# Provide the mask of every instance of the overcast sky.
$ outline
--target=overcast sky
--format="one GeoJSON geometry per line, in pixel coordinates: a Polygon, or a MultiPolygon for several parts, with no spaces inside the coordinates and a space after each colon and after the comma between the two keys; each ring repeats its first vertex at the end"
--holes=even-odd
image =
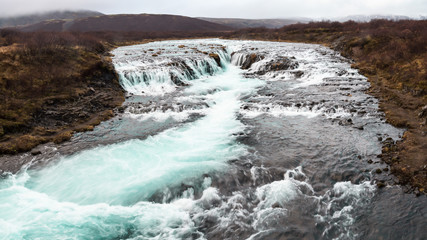
{"type": "Polygon", "coordinates": [[[67,0],[0,0],[0,17],[46,11],[54,10],[79,9],[85,9],[99,11],[107,14],[126,13],[158,13],[175,14],[196,17],[228,17],[251,18],[276,18],[299,17],[319,18],[326,17],[340,17],[359,14],[386,14],[405,15],[415,17],[427,15],[427,0],[67,0]]]}

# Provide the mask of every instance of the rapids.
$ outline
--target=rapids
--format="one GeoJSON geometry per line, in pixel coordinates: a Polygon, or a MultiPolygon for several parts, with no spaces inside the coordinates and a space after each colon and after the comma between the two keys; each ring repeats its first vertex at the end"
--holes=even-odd
{"type": "Polygon", "coordinates": [[[350,67],[350,61],[320,45],[205,39],[166,41],[123,47],[113,50],[113,62],[128,95],[121,114],[97,127],[93,132],[78,134],[68,143],[58,146],[47,145],[42,155],[34,157],[27,154],[21,157],[34,159],[15,174],[3,172],[0,182],[0,239],[423,239],[427,198],[404,193],[402,187],[392,184],[395,180],[389,173],[376,174],[374,170],[387,168],[377,156],[381,151],[381,139],[398,140],[403,131],[386,124],[383,114],[378,111],[378,100],[364,92],[370,86],[366,78],[350,67]],[[381,190],[376,187],[377,180],[390,184],[381,190]]]}

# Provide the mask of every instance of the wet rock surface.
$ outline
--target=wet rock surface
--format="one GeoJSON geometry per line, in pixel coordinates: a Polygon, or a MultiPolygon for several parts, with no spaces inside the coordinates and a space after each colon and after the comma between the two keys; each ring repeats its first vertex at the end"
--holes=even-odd
{"type": "MultiPolygon", "coordinates": [[[[386,235],[389,239],[400,239],[404,237],[415,239],[423,236],[423,231],[416,226],[424,221],[426,199],[407,194],[396,184],[397,180],[379,155],[394,150],[393,145],[402,133],[385,122],[384,114],[378,111],[378,100],[364,92],[370,84],[350,66],[347,60],[326,48],[314,45],[231,41],[222,44],[229,46],[230,61],[238,66],[250,65],[240,73],[249,79],[258,78],[264,82],[252,92],[239,95],[240,105],[235,114],[237,119],[246,127],[231,134],[237,143],[247,147],[247,154],[229,161],[225,172],[209,171],[200,176],[157,189],[155,193],[142,199],[161,205],[182,204],[188,213],[192,228],[184,234],[185,238],[230,239],[334,239],[377,239],[386,235]],[[260,52],[253,57],[255,49],[260,52]]],[[[41,168],[60,155],[69,155],[85,149],[135,139],[148,139],[162,132],[182,127],[201,119],[217,104],[210,96],[225,91],[227,87],[211,86],[205,88],[203,76],[200,81],[186,81],[189,86],[167,81],[174,89],[169,91],[166,84],[150,93],[151,86],[146,85],[136,94],[129,94],[122,108],[118,109],[115,118],[103,123],[90,132],[78,134],[68,142],[58,146],[45,144],[36,155],[21,155],[18,161],[33,161],[32,168],[41,168]],[[199,86],[197,97],[190,89],[199,86]]],[[[157,46],[162,49],[175,45],[184,52],[191,48],[192,41],[184,43],[176,42],[157,46]]],[[[130,59],[135,59],[141,49],[137,46],[125,51],[130,59]]],[[[163,49],[156,61],[149,59],[163,67],[162,59],[169,53],[163,49]]],[[[182,64],[174,64],[179,72],[191,72],[182,64]]],[[[211,47],[202,41],[208,48],[194,58],[200,60],[211,47]]],[[[206,76],[212,74],[208,67],[203,67],[206,76]]],[[[218,66],[214,58],[210,60],[209,66],[218,66]]],[[[123,66],[123,72],[132,72],[123,66]]],[[[195,75],[198,70],[190,67],[195,75]]],[[[153,45],[153,53],[158,50],[153,45]]]]}

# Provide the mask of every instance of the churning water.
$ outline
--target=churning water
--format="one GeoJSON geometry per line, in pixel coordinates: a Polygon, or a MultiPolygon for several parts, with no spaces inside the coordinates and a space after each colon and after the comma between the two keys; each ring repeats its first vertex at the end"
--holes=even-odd
{"type": "Polygon", "coordinates": [[[207,39],[201,40],[166,41],[118,48],[114,52],[114,63],[122,85],[128,94],[124,113],[102,124],[92,132],[78,135],[69,144],[80,150],[72,154],[47,154],[25,166],[17,174],[4,174],[0,182],[0,239],[403,239],[420,239],[424,237],[426,198],[403,193],[400,187],[392,186],[377,190],[375,179],[391,180],[393,176],[373,174],[375,168],[385,167],[376,156],[382,151],[379,137],[398,139],[401,131],[387,125],[378,109],[378,101],[363,92],[370,86],[366,79],[351,68],[348,61],[329,49],[316,45],[207,39]]]}

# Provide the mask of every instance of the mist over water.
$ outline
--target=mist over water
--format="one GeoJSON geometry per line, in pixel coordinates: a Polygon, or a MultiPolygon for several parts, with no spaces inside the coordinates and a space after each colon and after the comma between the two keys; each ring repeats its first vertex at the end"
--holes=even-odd
{"type": "MultiPolygon", "coordinates": [[[[401,132],[385,123],[382,114],[378,112],[377,100],[364,93],[369,85],[364,77],[351,68],[349,62],[329,49],[314,45],[205,39],[201,40],[167,41],[118,48],[114,52],[114,63],[123,87],[128,93],[125,112],[115,118],[135,132],[133,138],[110,144],[103,144],[68,155],[58,155],[44,159],[44,163],[25,166],[18,174],[5,174],[0,181],[0,239],[290,239],[356,239],[377,238],[387,232],[416,239],[424,234],[415,225],[409,235],[402,229],[390,227],[390,221],[405,212],[412,212],[408,216],[401,218],[402,222],[422,223],[422,209],[425,199],[414,199],[402,193],[399,187],[391,187],[384,193],[376,188],[373,174],[374,168],[385,166],[379,162],[372,166],[366,163],[369,158],[378,161],[377,156],[381,151],[381,143],[376,140],[379,136],[397,139],[401,132]],[[246,70],[240,68],[254,54],[261,57],[246,70]],[[396,209],[395,213],[378,212],[378,208],[385,204],[396,209]],[[364,223],[369,219],[383,230],[378,231],[364,223]],[[414,201],[411,206],[404,205],[405,201],[414,201]],[[140,134],[138,129],[149,129],[140,134]],[[395,200],[388,202],[391,195],[395,200]]],[[[108,121],[91,133],[82,134],[74,139],[76,145],[94,136],[101,137],[124,134],[123,129],[115,128],[108,133],[102,132],[108,121]]]]}

